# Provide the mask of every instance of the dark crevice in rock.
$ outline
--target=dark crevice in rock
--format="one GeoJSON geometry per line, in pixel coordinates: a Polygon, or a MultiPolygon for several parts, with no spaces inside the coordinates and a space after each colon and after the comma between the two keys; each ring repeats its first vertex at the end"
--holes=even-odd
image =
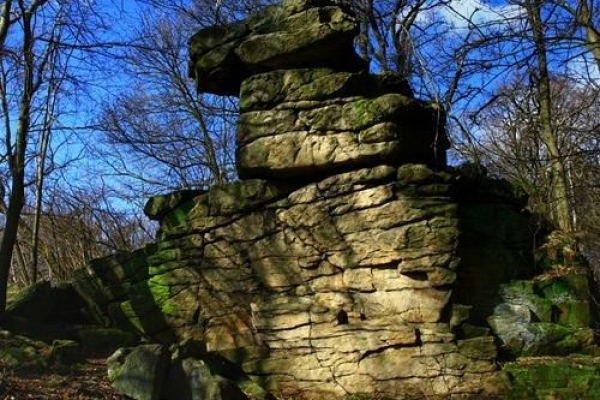
{"type": "Polygon", "coordinates": [[[348,314],[345,310],[342,309],[338,311],[338,312],[336,315],[337,324],[339,325],[343,325],[348,324],[349,321],[348,314]]]}
{"type": "Polygon", "coordinates": [[[404,272],[401,272],[401,274],[413,280],[420,281],[426,281],[428,280],[428,276],[427,272],[423,271],[408,271],[404,272]]]}
{"type": "Polygon", "coordinates": [[[414,347],[414,344],[410,343],[412,344],[397,344],[393,345],[385,346],[372,350],[367,351],[361,355],[357,362],[357,364],[359,364],[364,360],[374,355],[379,354],[392,349],[399,349],[411,347],[414,347]]]}

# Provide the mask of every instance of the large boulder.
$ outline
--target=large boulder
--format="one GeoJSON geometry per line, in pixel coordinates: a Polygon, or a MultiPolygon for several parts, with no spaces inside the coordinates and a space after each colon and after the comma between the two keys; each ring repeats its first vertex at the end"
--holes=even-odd
{"type": "Polygon", "coordinates": [[[326,66],[346,71],[364,69],[366,64],[360,60],[353,49],[353,40],[357,32],[357,23],[352,13],[340,2],[325,0],[284,0],[281,4],[270,6],[244,21],[227,25],[219,25],[207,28],[196,33],[190,40],[190,74],[196,81],[200,92],[212,93],[222,95],[238,95],[241,81],[252,74],[273,70],[305,67],[326,66]]]}
{"type": "Polygon", "coordinates": [[[10,298],[7,306],[6,315],[9,318],[21,318],[38,322],[46,322],[54,324],[75,323],[81,323],[86,322],[86,318],[82,312],[86,304],[70,283],[66,282],[61,282],[52,286],[49,281],[40,281],[18,292],[10,298]]]}
{"type": "MultiPolygon", "coordinates": [[[[459,338],[456,333],[468,315],[468,307],[455,307],[451,299],[459,262],[456,252],[459,239],[457,208],[453,195],[456,176],[419,164],[383,165],[336,174],[307,183],[284,184],[261,180],[248,180],[221,186],[177,205],[162,217],[158,244],[146,260],[148,279],[130,287],[129,296],[114,299],[108,308],[120,307],[132,323],[138,324],[137,315],[157,312],[177,342],[189,338],[203,344],[196,353],[215,354],[230,361],[246,375],[272,394],[304,395],[314,399],[343,398],[343,394],[380,393],[392,399],[425,394],[466,395],[501,393],[503,381],[494,364],[495,344],[484,328],[459,338]]],[[[189,375],[181,364],[182,387],[191,388],[189,375]]],[[[179,359],[207,359],[187,353],[179,359]]],[[[165,331],[146,332],[153,338],[165,331]]]]}
{"type": "Polygon", "coordinates": [[[591,320],[590,297],[587,276],[583,274],[569,274],[564,276],[542,278],[535,281],[514,281],[500,286],[498,303],[488,321],[494,333],[498,338],[504,352],[513,357],[524,356],[567,355],[573,353],[583,353],[591,351],[594,344],[594,333],[590,328],[591,320]]]}
{"type": "Polygon", "coordinates": [[[458,168],[457,189],[456,193],[459,204],[459,215],[461,234],[458,251],[461,261],[457,282],[456,302],[472,306],[470,316],[473,323],[484,324],[498,303],[494,295],[500,290],[500,285],[512,280],[527,279],[535,274],[535,267],[532,249],[534,248],[535,226],[533,217],[522,209],[527,205],[527,196],[517,187],[504,180],[489,178],[481,167],[467,164],[458,168]]]}

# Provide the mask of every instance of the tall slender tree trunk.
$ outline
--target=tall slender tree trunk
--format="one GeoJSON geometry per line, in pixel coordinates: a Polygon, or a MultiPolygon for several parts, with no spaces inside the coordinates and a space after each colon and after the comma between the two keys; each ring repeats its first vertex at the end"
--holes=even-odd
{"type": "Polygon", "coordinates": [[[18,231],[21,214],[25,201],[24,179],[26,138],[29,129],[30,117],[30,105],[31,99],[28,94],[24,94],[21,104],[17,133],[17,140],[16,151],[12,158],[11,164],[12,184],[9,203],[6,215],[6,220],[5,227],[2,239],[0,243],[0,319],[4,314],[6,309],[7,289],[8,281],[14,250],[17,240],[18,231]]]}
{"type": "Polygon", "coordinates": [[[528,18],[531,25],[538,63],[537,67],[536,88],[538,93],[540,126],[541,138],[548,151],[550,159],[552,174],[551,188],[554,196],[554,210],[558,227],[565,232],[573,231],[570,200],[565,170],[565,161],[560,152],[558,141],[553,129],[551,89],[550,77],[548,67],[547,52],[544,33],[544,28],[541,16],[541,7],[544,0],[527,0],[526,5],[528,18]]]}
{"type": "Polygon", "coordinates": [[[593,6],[593,1],[588,5],[588,0],[578,0],[577,4],[577,8],[573,8],[567,1],[563,0],[559,4],[568,12],[573,16],[577,24],[581,26],[584,30],[586,35],[586,45],[593,57],[599,71],[600,71],[600,26],[598,25],[600,21],[594,21],[592,11],[590,8],[590,4],[593,6]]]}
{"type": "MultiPolygon", "coordinates": [[[[15,244],[16,260],[16,264],[18,268],[18,272],[20,276],[20,282],[17,278],[17,282],[27,285],[31,284],[31,278],[27,269],[24,253],[19,241],[17,240],[15,244]]],[[[4,202],[4,195],[0,200],[0,213],[7,214],[8,210],[8,206],[4,202]]]]}
{"type": "MultiPolygon", "coordinates": [[[[52,129],[52,118],[54,106],[53,102],[54,98],[53,94],[54,86],[51,82],[48,86],[47,96],[44,115],[44,119],[40,144],[38,151],[38,159],[35,188],[36,196],[36,201],[34,213],[34,223],[32,235],[33,235],[32,258],[31,276],[34,283],[37,282],[39,266],[39,242],[42,208],[42,203],[45,175],[45,168],[47,155],[52,129]]],[[[54,64],[51,65],[52,76],[54,73],[54,64]]]]}
{"type": "Polygon", "coordinates": [[[4,50],[4,46],[8,33],[8,29],[11,22],[10,19],[11,15],[10,15],[12,4],[12,0],[5,0],[0,11],[0,57],[2,57],[4,50]]]}
{"type": "Polygon", "coordinates": [[[4,315],[6,310],[7,290],[9,276],[20,223],[22,210],[25,202],[25,155],[30,126],[32,97],[35,91],[34,82],[34,57],[33,50],[34,40],[31,21],[33,15],[29,12],[24,12],[22,19],[23,29],[24,89],[20,100],[15,149],[9,156],[10,171],[12,180],[4,232],[0,246],[0,320],[4,315]]]}
{"type": "Polygon", "coordinates": [[[7,291],[8,280],[10,271],[10,267],[12,262],[13,252],[17,238],[19,221],[24,202],[24,185],[13,182],[13,187],[11,192],[9,205],[6,217],[6,222],[4,232],[0,246],[0,319],[4,314],[6,309],[7,291]]]}
{"type": "MultiPolygon", "coordinates": [[[[42,201],[45,173],[45,162],[49,143],[50,131],[49,123],[45,120],[40,146],[38,163],[37,167],[35,188],[36,194],[36,203],[34,213],[33,240],[32,253],[32,259],[31,276],[33,283],[37,282],[39,266],[39,238],[42,210],[42,201]]],[[[48,118],[48,114],[46,114],[46,118],[48,118]]]]}

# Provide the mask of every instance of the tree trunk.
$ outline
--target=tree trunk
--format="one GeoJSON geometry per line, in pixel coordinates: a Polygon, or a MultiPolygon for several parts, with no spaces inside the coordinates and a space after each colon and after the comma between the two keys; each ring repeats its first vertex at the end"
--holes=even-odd
{"type": "Polygon", "coordinates": [[[34,82],[34,59],[33,48],[34,40],[31,22],[32,14],[28,12],[24,12],[22,17],[23,33],[24,85],[19,107],[19,115],[17,127],[16,147],[13,153],[9,154],[9,163],[12,182],[4,232],[0,246],[0,320],[4,315],[6,310],[7,288],[14,249],[17,241],[18,230],[22,211],[25,201],[25,158],[27,142],[30,126],[32,97],[35,91],[34,82]]]}
{"type": "Polygon", "coordinates": [[[33,283],[37,282],[39,265],[39,234],[41,221],[42,207],[42,201],[45,173],[45,165],[51,132],[51,113],[53,108],[50,104],[52,100],[51,85],[48,90],[41,141],[39,150],[35,189],[36,195],[36,202],[34,214],[32,261],[31,276],[33,283]]]}
{"type": "Polygon", "coordinates": [[[6,38],[8,34],[8,29],[11,22],[10,19],[11,15],[10,15],[12,4],[12,0],[5,0],[0,11],[0,57],[3,56],[4,46],[6,38]]]}
{"type": "Polygon", "coordinates": [[[600,73],[600,33],[593,24],[592,15],[588,6],[586,0],[579,0],[579,11],[576,15],[577,20],[584,28],[586,32],[587,44],[588,47],[593,56],[600,73]]]}
{"type": "Polygon", "coordinates": [[[573,231],[571,215],[571,210],[566,179],[564,160],[560,153],[557,139],[554,133],[552,117],[552,111],[551,88],[544,34],[544,29],[541,14],[542,0],[529,0],[526,2],[528,18],[532,28],[538,62],[536,88],[538,93],[539,103],[540,132],[542,141],[548,150],[553,178],[550,183],[554,199],[554,208],[558,227],[565,232],[573,231]]]}
{"type": "Polygon", "coordinates": [[[9,207],[6,216],[6,221],[4,233],[0,245],[0,320],[4,314],[6,309],[7,291],[8,280],[12,261],[14,247],[17,239],[18,229],[21,213],[24,203],[24,185],[13,182],[13,190],[11,191],[9,207]]]}

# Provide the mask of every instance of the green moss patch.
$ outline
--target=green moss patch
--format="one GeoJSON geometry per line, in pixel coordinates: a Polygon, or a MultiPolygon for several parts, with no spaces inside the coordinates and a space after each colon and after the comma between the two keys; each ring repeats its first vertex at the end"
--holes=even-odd
{"type": "Polygon", "coordinates": [[[517,400],[540,400],[544,399],[563,400],[594,400],[600,398],[600,359],[591,357],[571,358],[551,358],[546,357],[534,359],[524,359],[518,362],[506,364],[504,368],[511,378],[512,388],[510,399],[517,400]]]}

